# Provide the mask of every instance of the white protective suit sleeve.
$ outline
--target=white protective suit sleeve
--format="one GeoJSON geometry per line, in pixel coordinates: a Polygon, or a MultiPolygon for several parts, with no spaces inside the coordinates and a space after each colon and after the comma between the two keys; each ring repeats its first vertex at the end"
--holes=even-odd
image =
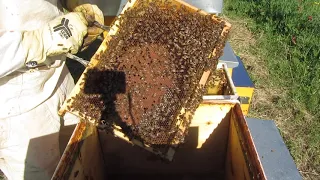
{"type": "MultiPolygon", "coordinates": [[[[66,95],[70,93],[74,86],[73,80],[67,68],[64,66],[57,86],[54,91],[53,95],[43,103],[29,111],[20,115],[2,119],[0,117],[0,168],[5,174],[9,180],[50,180],[60,159],[60,155],[65,147],[66,145],[64,141],[59,141],[59,136],[63,135],[65,140],[70,138],[72,131],[71,132],[65,129],[61,129],[61,122],[62,120],[57,113],[57,109],[59,109],[66,98],[66,95]]],[[[64,126],[75,124],[79,122],[78,118],[67,113],[63,120],[64,126]]]]}
{"type": "MultiPolygon", "coordinates": [[[[63,62],[61,66],[55,68],[26,71],[20,68],[25,66],[26,59],[28,52],[26,46],[23,42],[25,37],[22,33],[35,31],[45,27],[49,23],[60,15],[62,15],[57,6],[56,0],[0,0],[0,110],[0,168],[10,180],[31,179],[29,180],[39,179],[43,180],[50,179],[60,158],[59,143],[58,139],[61,134],[62,128],[61,129],[62,121],[65,126],[78,123],[79,119],[73,116],[66,116],[62,119],[58,116],[57,111],[68,95],[74,86],[73,80],[63,62]]],[[[59,55],[60,56],[47,57],[45,61],[64,61],[66,57],[59,55]]],[[[40,37],[29,38],[30,45],[34,44],[40,37]]],[[[79,28],[77,26],[72,26],[82,34],[84,28],[79,28]]],[[[30,33],[28,37],[32,37],[30,33]]]]}
{"type": "Polygon", "coordinates": [[[22,39],[22,33],[20,32],[12,32],[8,31],[8,32],[4,31],[0,32],[0,60],[1,58],[0,65],[0,78],[1,78],[23,67],[25,62],[25,55],[24,50],[21,43],[22,39]]]}

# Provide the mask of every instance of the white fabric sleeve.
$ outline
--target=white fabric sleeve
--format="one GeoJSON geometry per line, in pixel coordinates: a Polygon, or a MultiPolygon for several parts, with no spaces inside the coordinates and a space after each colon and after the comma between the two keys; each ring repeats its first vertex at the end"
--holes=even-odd
{"type": "Polygon", "coordinates": [[[23,67],[25,63],[26,56],[25,51],[22,46],[22,32],[16,32],[1,32],[0,35],[0,78],[1,78],[23,67]]]}

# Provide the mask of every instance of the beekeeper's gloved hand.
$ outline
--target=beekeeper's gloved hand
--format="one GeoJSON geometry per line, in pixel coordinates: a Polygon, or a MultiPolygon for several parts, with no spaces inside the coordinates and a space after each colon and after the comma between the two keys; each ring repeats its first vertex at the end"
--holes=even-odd
{"type": "Polygon", "coordinates": [[[83,47],[80,51],[87,49],[87,48],[103,31],[103,30],[97,27],[93,26],[93,22],[96,21],[101,24],[104,25],[104,17],[103,12],[99,9],[97,5],[84,3],[86,2],[85,1],[73,0],[65,0],[67,1],[62,1],[63,6],[69,11],[76,12],[82,12],[85,16],[86,19],[88,23],[88,33],[86,37],[84,39],[83,47]]]}
{"type": "Polygon", "coordinates": [[[84,36],[87,34],[87,27],[88,23],[83,14],[84,13],[76,12],[65,14],[56,18],[39,29],[32,31],[27,31],[23,32],[22,44],[27,53],[26,63],[31,62],[37,62],[38,64],[45,63],[52,63],[50,62],[44,62],[48,57],[63,54],[69,52],[73,54],[77,53],[81,45],[82,45],[84,36]]]}

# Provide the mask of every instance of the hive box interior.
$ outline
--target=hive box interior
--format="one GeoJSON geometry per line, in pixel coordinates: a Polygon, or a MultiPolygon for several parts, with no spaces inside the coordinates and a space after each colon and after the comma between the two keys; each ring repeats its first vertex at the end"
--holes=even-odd
{"type": "Polygon", "coordinates": [[[175,157],[172,162],[163,161],[151,153],[103,132],[99,132],[96,127],[83,124],[78,125],[57,168],[54,179],[72,179],[76,173],[78,179],[86,178],[97,179],[205,179],[264,179],[264,173],[258,156],[239,104],[225,103],[227,104],[207,103],[203,103],[197,110],[190,128],[190,132],[186,144],[182,145],[176,153],[175,157]]]}
{"type": "MultiPolygon", "coordinates": [[[[104,133],[100,133],[100,139],[106,165],[107,175],[108,179],[126,179],[130,178],[141,179],[208,179],[224,179],[225,175],[226,158],[227,154],[230,120],[230,112],[227,113],[223,119],[216,118],[214,121],[208,114],[207,118],[204,114],[196,114],[194,118],[195,121],[199,120],[202,127],[204,125],[200,122],[211,124],[206,127],[206,130],[195,125],[189,128],[189,134],[186,138],[186,144],[181,145],[176,151],[172,162],[167,162],[163,161],[151,153],[147,152],[143,149],[136,147],[110,135],[104,133]],[[201,132],[199,132],[200,128],[203,131],[208,131],[212,130],[212,132],[203,144],[201,148],[198,148],[198,138],[201,132]]],[[[210,109],[215,112],[214,108],[210,109]]]]}

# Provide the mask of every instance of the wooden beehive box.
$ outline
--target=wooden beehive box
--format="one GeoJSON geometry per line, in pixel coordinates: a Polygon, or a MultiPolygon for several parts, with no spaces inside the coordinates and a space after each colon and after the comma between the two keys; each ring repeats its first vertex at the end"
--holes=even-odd
{"type": "Polygon", "coordinates": [[[220,103],[209,101],[204,101],[198,108],[191,124],[190,128],[194,132],[188,137],[189,143],[180,149],[177,153],[173,162],[167,163],[150,159],[151,154],[144,151],[98,130],[95,126],[82,123],[78,124],[58,165],[52,179],[56,180],[65,179],[79,180],[88,179],[109,179],[113,177],[116,179],[211,179],[242,180],[262,180],[267,179],[251,133],[242,112],[239,102],[232,102],[220,103]],[[198,130],[201,135],[195,135],[198,130]]]}
{"type": "Polygon", "coordinates": [[[226,64],[224,63],[219,63],[217,67],[217,71],[220,71],[216,74],[218,77],[212,77],[208,80],[208,89],[207,93],[203,96],[203,100],[237,100],[239,96],[238,95],[234,84],[231,77],[228,72],[228,68],[226,64]],[[218,76],[222,76],[223,77],[220,77],[218,76]],[[214,82],[209,82],[212,81],[214,82]]]}

